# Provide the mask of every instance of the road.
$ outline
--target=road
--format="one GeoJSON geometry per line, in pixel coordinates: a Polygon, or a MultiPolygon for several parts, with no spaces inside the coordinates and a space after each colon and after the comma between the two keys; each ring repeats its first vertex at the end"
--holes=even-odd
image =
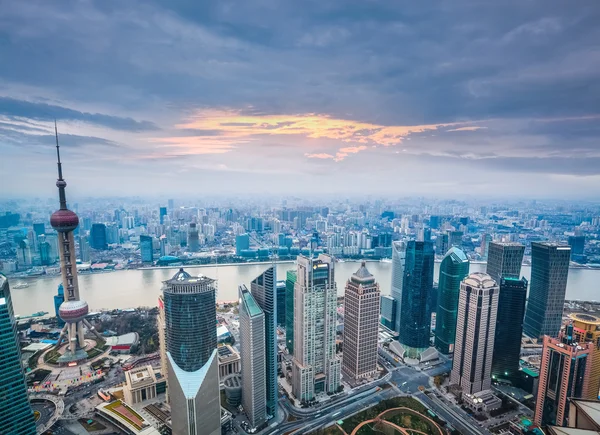
{"type": "Polygon", "coordinates": [[[282,399],[281,404],[294,416],[299,420],[292,422],[287,422],[262,433],[270,435],[280,435],[285,433],[292,432],[296,435],[306,434],[328,426],[336,421],[345,419],[352,415],[376,404],[383,400],[400,396],[411,396],[419,400],[427,406],[442,419],[465,435],[490,435],[490,432],[464,411],[442,397],[438,397],[432,393],[427,395],[421,389],[431,389],[433,377],[449,371],[451,367],[451,362],[446,362],[437,367],[425,371],[397,363],[386,358],[386,362],[380,361],[391,372],[377,382],[357,389],[333,402],[329,402],[317,408],[298,409],[292,406],[287,399],[282,399]],[[376,388],[388,382],[391,388],[383,390],[376,388]]]}

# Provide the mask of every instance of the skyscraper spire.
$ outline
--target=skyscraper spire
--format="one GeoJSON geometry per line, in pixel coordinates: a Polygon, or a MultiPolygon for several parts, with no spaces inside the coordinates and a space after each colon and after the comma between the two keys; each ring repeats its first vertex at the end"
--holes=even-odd
{"type": "Polygon", "coordinates": [[[57,158],[58,178],[56,184],[59,190],[59,194],[60,208],[62,210],[66,210],[67,208],[65,189],[66,185],[67,185],[63,178],[62,171],[62,165],[60,159],[60,153],[58,137],[56,119],[55,121],[55,130],[56,146],[57,158]]]}

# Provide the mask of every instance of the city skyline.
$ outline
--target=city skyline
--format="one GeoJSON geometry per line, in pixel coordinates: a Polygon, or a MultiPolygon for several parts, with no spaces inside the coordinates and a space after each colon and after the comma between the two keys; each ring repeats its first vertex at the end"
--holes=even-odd
{"type": "Polygon", "coordinates": [[[213,194],[256,192],[307,194],[326,186],[329,193],[397,193],[397,184],[411,185],[408,194],[450,197],[464,191],[472,195],[536,197],[595,197],[600,191],[600,157],[598,153],[597,66],[598,10],[590,1],[572,9],[569,5],[511,2],[510,7],[462,1],[451,8],[444,4],[422,5],[363,4],[337,1],[316,2],[304,7],[250,3],[233,7],[227,4],[188,6],[163,2],[116,4],[75,3],[66,8],[44,3],[8,4],[0,32],[9,42],[0,48],[3,58],[12,59],[0,74],[0,149],[7,164],[0,181],[19,179],[5,197],[49,196],[52,123],[58,120],[75,198],[92,195],[195,193],[196,186],[210,183],[213,194]],[[24,177],[21,168],[26,161],[29,171],[24,177]],[[378,167],[377,171],[361,171],[365,167],[378,167]],[[102,183],[83,182],[102,177],[102,183]]]}

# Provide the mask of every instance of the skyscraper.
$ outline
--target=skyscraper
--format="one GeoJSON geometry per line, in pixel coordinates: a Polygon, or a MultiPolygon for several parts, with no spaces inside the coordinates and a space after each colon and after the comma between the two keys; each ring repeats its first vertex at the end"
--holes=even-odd
{"type": "Polygon", "coordinates": [[[277,298],[277,313],[276,317],[277,321],[277,326],[285,328],[286,316],[286,280],[278,280],[276,284],[277,298]]]}
{"type": "Polygon", "coordinates": [[[396,309],[396,300],[388,295],[382,295],[380,305],[380,321],[383,326],[392,330],[395,330],[396,324],[395,325],[396,309]]]}
{"type": "Polygon", "coordinates": [[[2,355],[0,359],[0,434],[35,434],[36,430],[34,416],[28,400],[27,389],[22,368],[20,347],[17,332],[17,325],[14,315],[10,290],[8,280],[4,275],[0,273],[0,341],[2,349],[2,355]]]}
{"type": "Polygon", "coordinates": [[[165,216],[167,216],[167,207],[160,207],[159,210],[159,221],[161,225],[163,225],[165,216]]]}
{"type": "Polygon", "coordinates": [[[196,223],[192,222],[189,227],[188,234],[188,239],[187,243],[188,249],[191,252],[197,252],[199,249],[199,232],[196,223]]]}
{"type": "Polygon", "coordinates": [[[551,425],[564,426],[568,415],[568,400],[572,398],[580,398],[587,397],[589,393],[589,384],[592,360],[591,355],[595,346],[591,343],[576,343],[573,336],[573,325],[567,325],[566,331],[562,332],[558,338],[552,338],[547,335],[543,337],[543,349],[534,419],[535,423],[542,426],[551,425]]]}
{"type": "Polygon", "coordinates": [[[249,249],[250,245],[249,235],[245,233],[246,234],[237,235],[235,240],[236,242],[236,255],[241,255],[242,250],[246,250],[249,249]]]}
{"type": "Polygon", "coordinates": [[[86,236],[83,236],[79,237],[79,246],[80,258],[81,262],[85,263],[90,262],[90,249],[89,238],[86,236]]]}
{"type": "Polygon", "coordinates": [[[140,247],[141,261],[144,263],[153,263],[153,240],[152,236],[140,235],[140,247]]]}
{"type": "Polygon", "coordinates": [[[42,221],[41,223],[33,223],[33,229],[36,235],[36,236],[45,235],[45,225],[42,221]]]}
{"type": "Polygon", "coordinates": [[[62,282],[60,285],[59,283],[57,290],[57,294],[53,296],[54,301],[55,313],[57,319],[57,323],[60,328],[64,327],[65,323],[60,317],[59,309],[60,311],[60,306],[64,301],[65,300],[64,295],[64,288],[62,282]]]}
{"type": "Polygon", "coordinates": [[[379,312],[380,308],[380,291],[379,286],[374,277],[367,269],[364,261],[361,266],[351,277],[347,282],[344,295],[344,343],[342,365],[343,372],[354,380],[372,376],[377,373],[379,312]]]}
{"type": "Polygon", "coordinates": [[[436,315],[435,340],[435,346],[438,351],[444,354],[452,353],[454,349],[456,326],[457,313],[461,281],[469,274],[469,260],[463,251],[457,247],[452,247],[445,255],[440,266],[436,315]]]}
{"type": "Polygon", "coordinates": [[[579,343],[592,343],[594,347],[590,355],[592,359],[589,374],[589,383],[588,394],[581,397],[590,400],[600,400],[600,317],[586,313],[574,313],[570,315],[572,321],[574,339],[579,343]]]}
{"type": "Polygon", "coordinates": [[[395,319],[395,324],[392,329],[397,332],[399,332],[401,327],[400,323],[401,313],[402,295],[406,254],[406,243],[402,241],[392,242],[392,278],[391,297],[396,301],[395,306],[396,312],[394,317],[395,319]]]}
{"type": "Polygon", "coordinates": [[[406,356],[410,358],[418,358],[421,352],[427,349],[430,345],[431,319],[430,294],[433,290],[434,260],[434,249],[432,241],[417,241],[411,240],[406,243],[406,254],[402,292],[401,313],[399,336],[399,340],[406,350],[406,356]]]}
{"type": "Polygon", "coordinates": [[[448,231],[449,243],[449,247],[455,246],[460,247],[462,246],[462,242],[463,232],[461,231],[448,231]]]}
{"type": "Polygon", "coordinates": [[[531,242],[532,254],[531,279],[529,298],[525,315],[524,332],[531,337],[536,338],[546,335],[553,337],[557,336],[561,327],[570,257],[570,246],[544,242],[531,242]]]}
{"type": "Polygon", "coordinates": [[[494,345],[499,288],[495,281],[486,273],[472,273],[461,282],[457,317],[456,338],[453,363],[450,379],[450,383],[459,385],[464,393],[471,394],[490,389],[491,385],[491,369],[494,345]]]}
{"type": "Polygon", "coordinates": [[[293,355],[294,343],[294,290],[297,277],[297,271],[291,270],[293,271],[287,271],[286,276],[286,317],[285,321],[286,339],[286,346],[289,353],[293,355]]]}
{"type": "Polygon", "coordinates": [[[251,293],[258,305],[264,313],[264,339],[266,355],[266,381],[267,403],[267,412],[269,416],[275,417],[277,412],[277,393],[278,389],[277,376],[277,305],[276,274],[275,267],[271,266],[263,273],[256,278],[251,283],[251,293]]]}
{"type": "Polygon", "coordinates": [[[317,259],[301,256],[297,260],[297,277],[294,293],[294,355],[292,367],[292,381],[293,393],[298,400],[312,400],[317,392],[336,392],[340,384],[340,361],[336,356],[335,344],[337,309],[337,291],[334,275],[334,260],[330,255],[320,254],[317,259]]]}
{"type": "Polygon", "coordinates": [[[98,250],[107,250],[107,234],[106,225],[101,223],[95,223],[91,225],[90,234],[90,244],[91,248],[98,250]]]}
{"type": "Polygon", "coordinates": [[[571,253],[577,255],[581,255],[584,253],[585,247],[585,236],[579,235],[575,235],[573,236],[569,236],[568,239],[568,244],[571,248],[571,253]]]}
{"type": "Polygon", "coordinates": [[[499,283],[501,278],[510,278],[519,279],[520,276],[525,246],[519,243],[509,242],[489,242],[486,273],[499,283]]]}
{"type": "Polygon", "coordinates": [[[173,433],[185,435],[197,435],[202,434],[213,435],[220,434],[220,407],[216,323],[216,291],[215,280],[203,276],[193,277],[181,268],[171,279],[164,282],[163,295],[166,330],[166,352],[169,392],[171,403],[172,428],[173,433]]]}
{"type": "Polygon", "coordinates": [[[262,425],[267,419],[266,356],[265,329],[265,314],[259,306],[252,295],[245,286],[239,286],[239,292],[240,298],[239,313],[240,347],[242,384],[242,403],[246,414],[249,420],[251,427],[256,428],[262,425]]]}
{"type": "Polygon", "coordinates": [[[51,215],[50,221],[51,225],[58,233],[62,281],[65,300],[59,308],[59,316],[65,323],[57,342],[57,347],[61,346],[64,337],[68,335],[68,343],[66,351],[58,359],[59,364],[70,364],[85,360],[88,356],[85,350],[84,325],[91,331],[97,334],[95,330],[85,318],[89,311],[87,302],[80,299],[76,264],[76,256],[73,232],[79,224],[79,218],[75,213],[67,208],[65,188],[68,183],[63,179],[57,132],[55,127],[57,156],[58,178],[56,184],[58,188],[60,208],[51,215]]]}
{"type": "Polygon", "coordinates": [[[526,279],[508,278],[500,278],[499,286],[498,309],[497,314],[493,357],[492,362],[492,378],[497,379],[506,379],[514,381],[518,377],[522,335],[528,283],[526,279]]]}

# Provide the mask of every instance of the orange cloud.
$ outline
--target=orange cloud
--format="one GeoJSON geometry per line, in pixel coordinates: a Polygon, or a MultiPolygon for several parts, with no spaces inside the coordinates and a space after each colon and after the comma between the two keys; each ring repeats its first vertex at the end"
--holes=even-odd
{"type": "Polygon", "coordinates": [[[366,150],[368,146],[389,146],[396,145],[411,134],[434,130],[443,127],[465,124],[433,124],[406,126],[388,126],[337,118],[326,115],[312,113],[297,115],[245,115],[237,111],[229,110],[203,110],[198,112],[187,121],[175,126],[180,131],[190,133],[197,131],[213,132],[211,135],[203,136],[161,138],[156,140],[175,147],[180,147],[189,150],[197,150],[198,154],[228,152],[241,143],[255,141],[260,137],[293,135],[311,139],[326,139],[354,145],[341,147],[333,152],[309,153],[304,155],[311,158],[342,160],[349,155],[366,150]]]}
{"type": "Polygon", "coordinates": [[[308,158],[325,159],[333,159],[336,157],[332,155],[325,153],[317,153],[311,154],[307,153],[304,155],[308,158]]]}

